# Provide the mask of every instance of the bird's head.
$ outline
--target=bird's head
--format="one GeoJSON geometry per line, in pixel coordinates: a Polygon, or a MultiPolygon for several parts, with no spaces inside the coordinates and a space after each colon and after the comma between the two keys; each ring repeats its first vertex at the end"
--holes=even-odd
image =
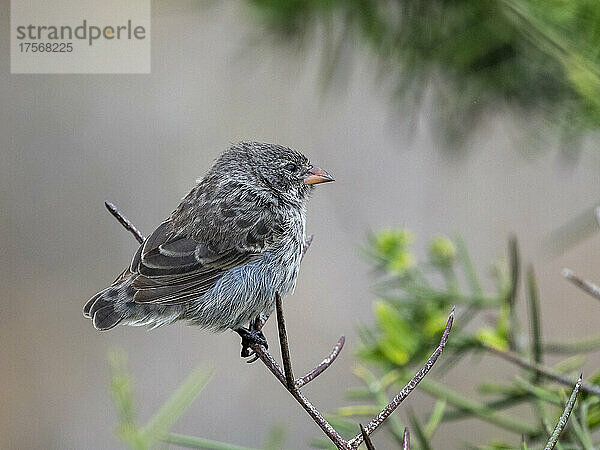
{"type": "Polygon", "coordinates": [[[302,203],[306,198],[314,185],[327,182],[334,181],[333,177],[322,169],[310,163],[306,156],[290,148],[274,144],[251,142],[243,142],[233,146],[227,151],[222,154],[215,164],[228,171],[228,176],[242,182],[255,186],[256,190],[268,191],[281,199],[290,203],[302,203]]]}

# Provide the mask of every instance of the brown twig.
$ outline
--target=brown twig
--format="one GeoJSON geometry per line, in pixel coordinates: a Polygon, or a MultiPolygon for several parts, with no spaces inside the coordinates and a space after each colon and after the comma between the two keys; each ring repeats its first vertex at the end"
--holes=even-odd
{"type": "MultiPolygon", "coordinates": [[[[409,382],[394,398],[379,414],[379,415],[369,422],[365,429],[368,435],[374,432],[381,424],[417,386],[419,383],[431,369],[442,352],[445,346],[453,323],[455,311],[455,307],[453,307],[441,339],[439,345],[425,364],[415,375],[409,382]]],[[[352,448],[357,448],[363,442],[362,434],[359,434],[349,441],[352,448]]]]}
{"type": "Polygon", "coordinates": [[[562,272],[563,276],[572,283],[590,295],[599,300],[600,300],[600,287],[593,283],[585,280],[577,276],[570,269],[566,268],[562,272]]]}
{"type": "Polygon", "coordinates": [[[277,320],[281,353],[287,385],[289,389],[295,389],[295,383],[290,355],[284,316],[281,297],[278,292],[275,295],[276,305],[277,320]]]}
{"type": "Polygon", "coordinates": [[[359,424],[361,432],[361,434],[363,437],[364,442],[367,448],[367,450],[375,450],[375,448],[369,436],[366,432],[362,424],[359,424]]]}
{"type": "Polygon", "coordinates": [[[347,443],[303,394],[294,386],[290,388],[287,383],[285,373],[264,347],[258,344],[255,344],[250,347],[255,351],[259,358],[306,411],[315,422],[338,448],[346,450],[350,448],[347,443]]]}
{"type": "Polygon", "coordinates": [[[345,343],[345,336],[341,336],[337,343],[328,357],[325,358],[321,363],[308,373],[302,377],[296,380],[296,388],[299,388],[307,384],[318,376],[326,370],[335,360],[340,353],[345,343]]]}
{"type": "Polygon", "coordinates": [[[134,226],[132,222],[123,215],[113,203],[106,201],[105,206],[108,210],[126,230],[133,234],[133,235],[140,245],[145,239],[142,233],[134,226]]]}
{"type": "MultiPolygon", "coordinates": [[[[329,423],[307,398],[300,392],[299,388],[307,384],[326,370],[335,360],[343,348],[345,341],[344,335],[340,338],[330,355],[317,366],[301,378],[294,380],[281,299],[277,292],[276,297],[276,310],[280,343],[284,369],[280,367],[264,346],[255,343],[250,346],[255,354],[304,409],[338,449],[347,450],[356,450],[364,441],[369,450],[375,450],[369,437],[412,391],[429,371],[441,353],[447,341],[454,318],[455,307],[453,308],[447,323],[439,345],[426,363],[421,369],[393,400],[365,427],[360,424],[361,432],[350,441],[346,441],[329,423]]],[[[144,242],[144,235],[111,203],[106,201],[105,205],[109,211],[119,222],[122,226],[132,234],[139,243],[144,242]]],[[[256,330],[261,330],[266,322],[266,318],[258,317],[253,325],[256,330]]],[[[404,450],[410,450],[410,438],[407,428],[404,432],[404,450]]],[[[312,234],[305,242],[302,252],[303,256],[312,242],[312,234]]]]}
{"type": "MultiPolygon", "coordinates": [[[[531,370],[539,374],[560,384],[568,386],[572,386],[576,383],[567,377],[561,375],[554,372],[550,369],[544,366],[526,360],[514,353],[501,350],[495,348],[484,344],[482,347],[489,352],[498,356],[523,368],[531,370]]],[[[580,389],[581,391],[595,395],[600,396],[600,386],[594,384],[582,383],[580,389]]]]}

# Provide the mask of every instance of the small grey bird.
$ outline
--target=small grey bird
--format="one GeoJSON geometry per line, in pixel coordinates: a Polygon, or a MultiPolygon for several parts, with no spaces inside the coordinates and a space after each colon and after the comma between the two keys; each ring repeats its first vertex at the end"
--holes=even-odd
{"type": "Polygon", "coordinates": [[[311,164],[303,154],[286,147],[267,143],[241,142],[225,151],[167,219],[140,245],[130,264],[111,285],[91,298],[84,307],[84,316],[92,319],[95,329],[107,330],[121,324],[154,328],[181,320],[216,332],[233,328],[242,338],[242,356],[250,356],[249,345],[256,342],[266,345],[264,335],[250,326],[259,316],[268,317],[275,307],[275,293],[285,296],[295,289],[305,236],[305,203],[314,184],[334,181],[327,172],[311,164]]]}

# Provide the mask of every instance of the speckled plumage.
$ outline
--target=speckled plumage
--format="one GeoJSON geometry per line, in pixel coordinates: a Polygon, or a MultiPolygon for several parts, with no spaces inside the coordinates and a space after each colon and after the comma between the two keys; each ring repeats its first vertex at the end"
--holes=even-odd
{"type": "Polygon", "coordinates": [[[168,218],[141,244],[130,265],[111,285],[91,298],[84,308],[84,315],[92,319],[95,327],[100,330],[107,330],[119,324],[156,327],[180,320],[215,331],[241,328],[260,315],[268,316],[274,310],[274,296],[277,291],[283,296],[293,292],[297,279],[305,233],[305,203],[312,188],[305,180],[314,171],[307,158],[297,151],[277,145],[252,142],[245,142],[233,146],[222,154],[168,218]]]}

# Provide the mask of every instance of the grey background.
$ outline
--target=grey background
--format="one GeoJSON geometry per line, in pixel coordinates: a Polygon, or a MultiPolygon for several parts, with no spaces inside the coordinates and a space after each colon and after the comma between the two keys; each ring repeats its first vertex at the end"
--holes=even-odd
{"type": "MultiPolygon", "coordinates": [[[[536,154],[523,151],[532,145],[519,126],[533,118],[512,118],[501,104],[475,133],[461,159],[441,150],[425,107],[416,128],[408,131],[405,120],[390,107],[389,93],[375,78],[370,57],[361,55],[344,67],[329,91],[323,91],[319,43],[305,54],[263,43],[249,45],[256,29],[247,10],[234,2],[163,1],[152,3],[152,75],[10,75],[8,43],[9,1],[1,0],[0,13],[2,69],[0,73],[0,421],[0,449],[104,449],[121,447],[114,436],[116,413],[108,393],[107,349],[119,346],[129,353],[141,421],[145,421],[198,363],[215,369],[215,377],[176,426],[174,431],[259,447],[272,424],[284,422],[289,432],[288,448],[305,448],[319,430],[259,363],[247,366],[239,359],[239,339],[232,333],[214,335],[181,325],[150,331],[121,327],[107,333],[96,332],[80,314],[84,300],[111,281],[129,259],[137,245],[104,210],[103,200],[112,200],[145,232],[151,231],[172,209],[223,148],[233,141],[252,139],[282,143],[300,149],[336,177],[336,183],[319,187],[309,206],[308,230],[317,236],[302,269],[296,293],[285,302],[296,372],[302,372],[322,359],[341,333],[348,337],[347,349],[331,369],[305,391],[326,412],[346,403],[344,390],[359,383],[351,374],[359,323],[372,323],[372,278],[359,250],[369,231],[385,226],[404,225],[415,231],[419,252],[432,234],[462,232],[483,275],[490,260],[503,255],[509,232],[518,233],[526,260],[535,262],[541,288],[544,332],[557,338],[583,336],[598,329],[598,305],[560,278],[560,269],[567,265],[582,275],[600,281],[600,233],[582,241],[558,257],[551,257],[542,244],[548,233],[599,201],[597,139],[587,138],[579,161],[564,166],[557,150],[537,136],[536,154]]],[[[466,361],[440,379],[463,392],[473,393],[468,381],[473,373],[498,380],[515,370],[492,358],[466,361]]],[[[480,423],[464,422],[441,428],[435,442],[439,448],[459,447],[466,439],[482,443],[488,435],[512,437],[480,423]]],[[[432,402],[425,395],[416,394],[406,404],[423,412],[432,402]]],[[[265,334],[275,344],[275,323],[269,323],[265,334]]],[[[592,356],[585,369],[598,369],[598,358],[592,356]]]]}

